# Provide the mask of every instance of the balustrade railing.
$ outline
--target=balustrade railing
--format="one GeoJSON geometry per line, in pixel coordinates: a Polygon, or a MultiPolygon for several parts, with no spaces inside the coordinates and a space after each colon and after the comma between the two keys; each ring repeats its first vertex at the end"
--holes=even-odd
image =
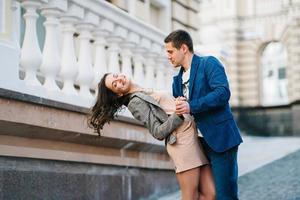
{"type": "MultiPolygon", "coordinates": [[[[102,75],[108,72],[121,72],[129,76],[135,81],[147,88],[152,87],[159,89],[170,90],[171,84],[172,71],[163,52],[163,41],[165,34],[134,18],[125,12],[104,1],[84,0],[11,0],[11,11],[14,17],[13,23],[20,23],[20,7],[25,11],[23,18],[25,22],[23,41],[19,42],[15,34],[15,30],[12,31],[14,35],[12,39],[19,54],[17,66],[5,66],[9,68],[18,68],[10,72],[20,73],[11,78],[11,82],[0,87],[16,90],[25,93],[79,106],[88,107],[92,104],[95,98],[95,90],[102,75]],[[37,18],[44,17],[45,38],[43,48],[41,50],[38,40],[37,18]]],[[[13,29],[17,29],[21,24],[12,24],[13,29]]]]}

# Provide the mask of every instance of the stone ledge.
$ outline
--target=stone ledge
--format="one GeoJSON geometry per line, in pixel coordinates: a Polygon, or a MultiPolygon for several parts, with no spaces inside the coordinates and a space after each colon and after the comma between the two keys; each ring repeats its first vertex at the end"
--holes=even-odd
{"type": "MultiPolygon", "coordinates": [[[[77,106],[65,103],[59,102],[28,94],[22,93],[15,91],[9,90],[2,88],[0,88],[0,98],[10,99],[40,105],[59,109],[69,111],[76,112],[84,114],[87,114],[89,111],[89,109],[84,107],[77,106]]],[[[115,121],[122,121],[138,125],[143,125],[140,122],[132,118],[124,116],[118,116],[115,121]]]]}
{"type": "Polygon", "coordinates": [[[100,137],[87,126],[87,119],[86,114],[74,111],[46,106],[39,104],[35,104],[17,100],[0,97],[0,156],[17,157],[40,159],[68,161],[109,165],[126,166],[156,169],[172,169],[173,167],[167,154],[165,148],[163,141],[159,141],[153,138],[146,128],[141,126],[123,121],[114,121],[104,127],[103,132],[100,137]]]}
{"type": "Polygon", "coordinates": [[[42,139],[62,141],[88,145],[108,147],[121,149],[124,148],[131,150],[157,152],[155,153],[165,152],[164,143],[155,139],[149,134],[147,129],[141,126],[123,121],[114,121],[104,127],[101,138],[95,132],[94,134],[92,129],[88,128],[86,115],[75,111],[70,111],[52,107],[45,106],[40,104],[34,104],[16,100],[0,98],[0,107],[1,111],[0,116],[0,135],[8,135],[42,139]]]}
{"type": "Polygon", "coordinates": [[[133,167],[151,168],[154,169],[173,169],[172,164],[167,154],[160,154],[149,152],[144,152],[132,150],[103,147],[79,144],[70,143],[55,141],[40,139],[36,139],[12,136],[0,135],[0,154],[1,156],[30,158],[48,160],[55,160],[77,162],[99,164],[133,167]]]}

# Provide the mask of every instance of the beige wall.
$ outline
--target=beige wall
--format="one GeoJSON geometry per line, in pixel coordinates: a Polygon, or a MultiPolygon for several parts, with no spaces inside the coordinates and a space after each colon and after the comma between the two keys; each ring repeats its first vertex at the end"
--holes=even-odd
{"type": "Polygon", "coordinates": [[[160,30],[164,32],[169,32],[171,29],[171,0],[160,1],[158,0],[142,0],[144,1],[138,0],[112,0],[111,3],[115,5],[121,9],[127,12],[131,15],[141,20],[147,24],[151,25],[160,30]]]}
{"type": "Polygon", "coordinates": [[[218,1],[203,1],[200,5],[200,10],[199,15],[201,28],[199,29],[200,41],[197,49],[200,53],[214,55],[218,57],[225,63],[232,91],[231,104],[235,106],[257,106],[262,105],[261,98],[261,72],[260,59],[262,50],[267,43],[274,41],[279,41],[287,48],[288,54],[287,76],[288,86],[289,104],[300,99],[299,89],[300,87],[300,62],[299,58],[300,46],[299,35],[300,25],[299,20],[300,4],[289,4],[284,0],[268,0],[264,1],[248,0],[235,1],[228,0],[221,3],[218,1]],[[292,11],[295,15],[291,17],[292,11]]]}
{"type": "Polygon", "coordinates": [[[140,19],[146,23],[153,25],[157,28],[167,33],[172,30],[179,29],[184,29],[190,32],[196,42],[198,42],[199,38],[197,31],[199,28],[199,22],[198,13],[200,2],[199,0],[166,0],[162,1],[154,0],[146,0],[142,1],[138,0],[112,0],[111,3],[124,10],[129,12],[132,15],[140,19]]]}
{"type": "Polygon", "coordinates": [[[199,19],[198,15],[199,9],[199,5],[200,5],[198,0],[172,0],[172,30],[181,29],[188,31],[191,35],[195,44],[199,42],[199,35],[197,31],[198,31],[199,27],[199,19]]]}

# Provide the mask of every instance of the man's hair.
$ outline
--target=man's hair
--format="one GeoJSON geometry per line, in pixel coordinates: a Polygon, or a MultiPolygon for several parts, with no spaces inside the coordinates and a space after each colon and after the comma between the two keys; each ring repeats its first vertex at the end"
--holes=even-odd
{"type": "Polygon", "coordinates": [[[179,50],[182,45],[183,44],[187,45],[188,48],[190,52],[194,53],[193,46],[193,42],[191,37],[188,32],[187,32],[183,30],[176,30],[172,32],[164,39],[165,44],[166,43],[172,42],[174,47],[179,50]]]}

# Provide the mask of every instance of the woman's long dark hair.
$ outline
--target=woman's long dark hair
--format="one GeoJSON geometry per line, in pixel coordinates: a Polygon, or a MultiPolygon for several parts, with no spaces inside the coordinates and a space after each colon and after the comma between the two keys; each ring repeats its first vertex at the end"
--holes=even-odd
{"type": "Polygon", "coordinates": [[[102,130],[104,125],[114,119],[117,113],[121,110],[123,105],[127,105],[129,100],[129,95],[125,95],[121,97],[120,97],[105,86],[105,80],[108,74],[110,73],[106,73],[102,78],[98,85],[98,92],[97,99],[95,104],[91,109],[89,116],[88,123],[89,127],[93,128],[95,132],[96,132],[100,135],[101,130],[102,130]]]}

